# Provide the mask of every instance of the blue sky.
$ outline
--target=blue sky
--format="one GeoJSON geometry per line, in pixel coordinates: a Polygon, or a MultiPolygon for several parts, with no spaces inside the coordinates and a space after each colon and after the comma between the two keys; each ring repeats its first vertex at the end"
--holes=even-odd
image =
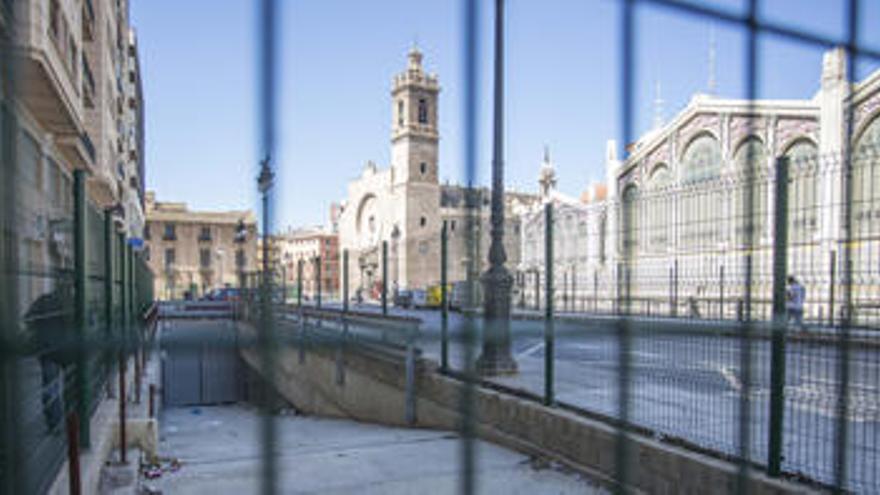
{"type": "MultiPolygon", "coordinates": [[[[348,181],[358,175],[368,159],[386,167],[389,161],[390,105],[390,78],[405,67],[407,51],[415,42],[424,53],[427,70],[438,73],[441,81],[440,124],[441,129],[440,178],[457,183],[462,176],[460,0],[281,0],[279,63],[278,151],[273,160],[279,169],[276,227],[324,223],[331,202],[344,199],[348,181]]],[[[146,97],[147,133],[147,185],[160,199],[187,201],[192,207],[217,209],[256,208],[255,178],[257,160],[256,0],[132,0],[132,20],[138,32],[146,97]]],[[[510,188],[533,191],[544,144],[549,144],[562,191],[576,196],[591,182],[604,178],[605,141],[619,137],[619,0],[507,0],[506,178],[510,188]]],[[[710,22],[651,6],[637,8],[636,132],[650,129],[655,86],[659,80],[667,120],[681,110],[693,94],[707,89],[710,22]]],[[[767,36],[761,38],[760,96],[771,98],[809,98],[818,88],[823,49],[767,36]]],[[[763,0],[762,18],[843,39],[846,16],[844,0],[763,0]]],[[[718,95],[725,97],[743,97],[744,31],[716,23],[718,95]]],[[[491,152],[489,137],[491,73],[483,73],[479,178],[488,181],[491,152]]],[[[862,2],[862,42],[880,51],[880,31],[867,27],[880,25],[880,2],[862,2]]],[[[491,69],[491,1],[483,2],[483,66],[491,69]]],[[[737,13],[744,8],[745,0],[709,0],[705,2],[737,13]]],[[[859,66],[860,77],[879,66],[867,60],[859,66]]]]}

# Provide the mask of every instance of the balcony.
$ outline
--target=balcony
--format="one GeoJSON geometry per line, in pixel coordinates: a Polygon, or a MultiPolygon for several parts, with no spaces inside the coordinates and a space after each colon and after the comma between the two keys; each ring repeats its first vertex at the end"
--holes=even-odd
{"type": "Polygon", "coordinates": [[[49,12],[44,7],[43,2],[17,2],[13,23],[19,34],[12,52],[20,69],[17,73],[21,101],[39,124],[48,132],[58,136],[78,138],[83,130],[83,109],[78,76],[79,68],[76,60],[69,60],[69,51],[65,50],[65,46],[55,35],[48,18],[49,12]]]}
{"type": "Polygon", "coordinates": [[[56,141],[62,154],[75,168],[80,169],[91,170],[96,161],[96,151],[88,133],[84,131],[78,135],[66,135],[58,137],[56,141]]]}

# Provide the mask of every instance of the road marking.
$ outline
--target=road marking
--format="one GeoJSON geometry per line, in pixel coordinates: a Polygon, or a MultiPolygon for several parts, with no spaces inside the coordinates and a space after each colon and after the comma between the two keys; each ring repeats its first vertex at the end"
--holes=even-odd
{"type": "Polygon", "coordinates": [[[540,342],[522,351],[517,354],[517,358],[526,357],[534,352],[535,352],[544,347],[544,342],[540,342]]]}

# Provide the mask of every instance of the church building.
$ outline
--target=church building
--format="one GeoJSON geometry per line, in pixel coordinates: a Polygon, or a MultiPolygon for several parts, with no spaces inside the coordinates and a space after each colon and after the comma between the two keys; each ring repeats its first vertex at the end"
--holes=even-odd
{"type": "MultiPolygon", "coordinates": [[[[407,69],[392,79],[391,165],[381,169],[373,162],[368,162],[359,177],[349,183],[347,199],[343,201],[339,221],[340,252],[349,251],[349,293],[363,288],[366,297],[375,296],[381,288],[383,274],[382,257],[383,243],[387,243],[388,257],[387,277],[389,293],[396,289],[423,289],[440,282],[441,231],[445,222],[448,236],[448,279],[450,283],[466,279],[467,271],[473,260],[480,260],[473,268],[486,269],[489,240],[489,193],[487,189],[439,183],[439,154],[438,101],[440,86],[436,75],[424,72],[422,53],[414,48],[409,52],[407,69]]],[[[519,262],[520,232],[517,208],[539,201],[537,196],[506,192],[505,244],[510,268],[519,262]]]]}

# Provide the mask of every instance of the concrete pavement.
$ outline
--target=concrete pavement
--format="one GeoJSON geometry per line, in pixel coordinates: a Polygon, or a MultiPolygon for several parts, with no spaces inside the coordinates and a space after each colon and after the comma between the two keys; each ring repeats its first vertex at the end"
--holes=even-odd
{"type": "MultiPolygon", "coordinates": [[[[348,421],[284,415],[278,415],[276,425],[279,493],[322,493],[442,494],[459,492],[461,443],[456,435],[444,432],[383,427],[348,421]]],[[[178,457],[182,463],[179,471],[166,473],[159,479],[142,481],[145,485],[165,493],[225,495],[259,492],[261,476],[259,429],[260,416],[256,410],[247,406],[230,406],[168,409],[162,413],[161,455],[178,457]]],[[[477,442],[477,493],[520,494],[544,493],[565,494],[606,493],[579,475],[485,442],[477,442]]]]}

